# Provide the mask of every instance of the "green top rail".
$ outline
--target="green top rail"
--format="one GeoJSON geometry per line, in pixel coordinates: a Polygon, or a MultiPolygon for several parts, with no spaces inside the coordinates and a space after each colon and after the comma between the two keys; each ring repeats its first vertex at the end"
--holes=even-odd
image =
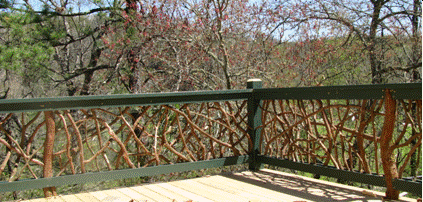
{"type": "Polygon", "coordinates": [[[258,98],[263,100],[282,99],[301,99],[305,100],[318,99],[383,99],[386,89],[392,90],[391,94],[394,99],[413,99],[418,100],[422,99],[422,83],[405,83],[403,84],[385,84],[363,85],[337,86],[306,87],[289,88],[255,89],[254,92],[258,98]]]}
{"type": "Polygon", "coordinates": [[[366,85],[334,86],[308,87],[282,88],[273,88],[234,90],[204,91],[163,93],[138,94],[120,95],[88,96],[65,97],[49,98],[17,99],[8,99],[0,100],[0,113],[5,113],[31,111],[44,111],[55,110],[112,107],[153,105],[184,103],[204,102],[248,99],[252,97],[263,100],[270,99],[383,99],[385,89],[393,90],[392,95],[395,99],[422,99],[422,83],[408,83],[404,84],[388,84],[366,85]]]}
{"type": "Polygon", "coordinates": [[[158,93],[139,94],[117,95],[91,96],[60,97],[54,98],[15,99],[10,99],[0,100],[0,113],[5,113],[31,111],[42,111],[72,109],[97,108],[108,107],[138,106],[147,105],[155,105],[170,104],[185,103],[204,102],[247,99],[252,94],[252,89],[247,89],[245,90],[232,90],[210,91],[186,92],[158,93]]]}

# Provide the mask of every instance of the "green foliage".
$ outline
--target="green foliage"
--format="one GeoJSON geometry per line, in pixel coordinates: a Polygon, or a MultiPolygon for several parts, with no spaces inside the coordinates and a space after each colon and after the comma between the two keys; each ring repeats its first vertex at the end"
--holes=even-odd
{"type": "Polygon", "coordinates": [[[42,43],[38,43],[32,44],[23,43],[21,44],[17,44],[14,46],[10,46],[0,45],[0,68],[12,70],[17,71],[22,71],[21,67],[30,66],[31,69],[38,70],[45,67],[49,61],[52,53],[53,53],[53,49],[50,47],[46,47],[46,45],[42,43]]]}
{"type": "MultiPolygon", "coordinates": [[[[2,13],[1,23],[5,25],[8,34],[4,37],[6,42],[4,43],[0,43],[0,69],[8,69],[27,76],[32,76],[39,75],[34,78],[37,79],[43,77],[39,74],[44,74],[48,72],[44,69],[49,65],[52,55],[54,52],[53,47],[47,42],[40,40],[38,40],[40,32],[39,27],[42,25],[37,25],[31,24],[34,20],[38,20],[39,16],[30,14],[2,13]]],[[[56,33],[50,31],[52,34],[56,33]]]]}
{"type": "Polygon", "coordinates": [[[131,26],[127,28],[126,31],[126,37],[130,39],[134,38],[137,30],[136,29],[136,28],[131,26]]]}

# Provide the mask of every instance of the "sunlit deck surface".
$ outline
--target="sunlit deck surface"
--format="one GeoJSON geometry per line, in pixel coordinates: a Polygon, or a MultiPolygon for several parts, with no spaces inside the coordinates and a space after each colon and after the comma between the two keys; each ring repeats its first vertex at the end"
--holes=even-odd
{"type": "MultiPolygon", "coordinates": [[[[180,201],[184,202],[195,201],[207,202],[212,201],[240,201],[244,202],[285,201],[295,202],[312,201],[364,201],[371,202],[382,201],[382,197],[384,193],[372,191],[310,178],[267,169],[263,169],[258,172],[252,172],[248,171],[223,174],[169,182],[146,184],[130,187],[119,188],[71,195],[62,195],[52,198],[45,198],[26,200],[32,202],[52,201],[89,202],[103,201],[112,202],[137,202],[146,201],[150,202],[180,201]]],[[[401,198],[401,201],[417,201],[409,198],[401,198]]]]}

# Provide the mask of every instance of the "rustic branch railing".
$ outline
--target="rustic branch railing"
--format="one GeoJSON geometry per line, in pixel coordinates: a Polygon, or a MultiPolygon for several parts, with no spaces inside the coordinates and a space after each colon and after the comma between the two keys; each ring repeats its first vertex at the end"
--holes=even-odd
{"type": "Polygon", "coordinates": [[[398,198],[398,190],[408,191],[421,195],[421,179],[416,182],[412,182],[400,179],[404,177],[413,178],[421,176],[422,120],[421,84],[391,84],[383,85],[344,86],[311,88],[267,89],[255,89],[254,95],[262,100],[260,107],[261,115],[259,155],[257,162],[333,177],[343,180],[387,187],[387,198],[398,198]]]}
{"type": "Polygon", "coordinates": [[[421,109],[421,84],[399,84],[273,89],[261,89],[261,81],[251,79],[246,90],[218,91],[132,95],[99,96],[12,100],[0,100],[0,186],[0,192],[43,188],[46,196],[55,194],[54,187],[81,183],[146,176],[223,166],[249,163],[252,170],[260,169],[261,164],[274,165],[336,178],[387,187],[387,195],[402,190],[421,195],[421,180],[400,179],[406,177],[411,178],[421,175],[421,109]]]}

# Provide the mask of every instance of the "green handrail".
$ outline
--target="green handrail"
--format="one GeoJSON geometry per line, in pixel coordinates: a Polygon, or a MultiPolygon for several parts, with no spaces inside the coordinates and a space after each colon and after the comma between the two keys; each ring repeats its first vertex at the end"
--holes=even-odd
{"type": "Polygon", "coordinates": [[[394,99],[422,99],[422,83],[405,83],[403,84],[385,84],[363,85],[339,86],[330,86],[308,87],[282,88],[269,88],[255,89],[253,93],[262,100],[281,99],[307,100],[316,99],[383,99],[385,94],[383,90],[387,89],[392,90],[392,95],[394,99]]]}
{"type": "Polygon", "coordinates": [[[210,91],[186,92],[161,93],[141,94],[115,95],[93,96],[82,96],[68,97],[46,98],[20,99],[8,99],[0,100],[0,113],[6,113],[32,111],[68,110],[73,109],[101,108],[108,107],[140,106],[147,105],[157,105],[170,104],[185,103],[206,102],[247,99],[251,95],[252,91],[250,88],[245,90],[232,90],[210,91]]]}
{"type": "Polygon", "coordinates": [[[131,106],[154,105],[183,103],[204,102],[247,99],[253,95],[261,100],[274,99],[382,99],[384,94],[383,90],[388,89],[394,90],[393,95],[395,99],[422,99],[422,83],[409,83],[407,84],[388,84],[366,85],[338,86],[305,87],[291,88],[269,88],[237,90],[204,91],[192,92],[157,93],[145,94],[115,95],[93,96],[82,96],[68,97],[46,98],[20,99],[6,99],[0,100],[0,113],[5,113],[31,111],[40,111],[73,109],[131,106]]]}

